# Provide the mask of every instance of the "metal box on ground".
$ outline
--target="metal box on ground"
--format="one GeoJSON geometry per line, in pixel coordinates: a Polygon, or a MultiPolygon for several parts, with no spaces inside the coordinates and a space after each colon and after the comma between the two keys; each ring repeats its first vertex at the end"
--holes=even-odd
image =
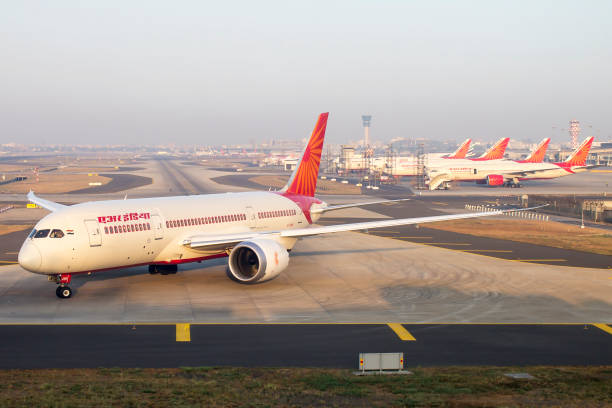
{"type": "Polygon", "coordinates": [[[359,353],[359,371],[355,374],[374,374],[378,373],[385,374],[398,374],[396,373],[407,374],[411,372],[403,371],[404,361],[403,352],[399,352],[397,353],[359,353]]]}

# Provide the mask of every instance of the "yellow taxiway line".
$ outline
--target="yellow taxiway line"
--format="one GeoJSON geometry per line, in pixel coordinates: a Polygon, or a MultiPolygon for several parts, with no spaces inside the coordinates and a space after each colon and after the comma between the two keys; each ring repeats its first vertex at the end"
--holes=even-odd
{"type": "Polygon", "coordinates": [[[189,342],[191,341],[190,334],[190,324],[186,324],[182,323],[180,324],[176,324],[176,341],[179,342],[189,342]]]}
{"type": "Polygon", "coordinates": [[[402,341],[416,341],[416,339],[412,336],[410,332],[409,332],[399,323],[388,323],[388,325],[402,341]]]}
{"type": "Polygon", "coordinates": [[[609,326],[609,325],[601,323],[595,323],[592,325],[602,330],[607,333],[612,335],[612,327],[609,326]]]}

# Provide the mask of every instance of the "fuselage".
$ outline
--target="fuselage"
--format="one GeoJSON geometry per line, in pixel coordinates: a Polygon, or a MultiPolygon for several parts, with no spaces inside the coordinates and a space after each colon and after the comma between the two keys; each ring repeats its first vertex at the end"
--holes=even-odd
{"type": "MultiPolygon", "coordinates": [[[[30,272],[45,274],[71,274],[149,264],[173,264],[191,262],[227,255],[225,248],[211,248],[199,250],[183,245],[183,241],[192,236],[229,234],[253,231],[271,231],[302,228],[317,220],[321,214],[311,214],[310,210],[327,204],[313,197],[295,196],[273,192],[247,192],[203,195],[88,202],[66,207],[49,214],[39,221],[30,235],[23,244],[19,254],[19,263],[30,272]]],[[[285,240],[281,243],[289,250],[296,240],[285,240]]]]}
{"type": "Polygon", "coordinates": [[[567,166],[562,163],[529,163],[504,159],[484,161],[475,161],[458,159],[447,165],[440,165],[428,167],[426,172],[430,180],[441,175],[448,175],[451,180],[460,181],[481,181],[486,180],[488,176],[517,174],[524,171],[526,173],[516,178],[520,180],[543,179],[551,179],[565,176],[586,170],[586,166],[567,166]]]}

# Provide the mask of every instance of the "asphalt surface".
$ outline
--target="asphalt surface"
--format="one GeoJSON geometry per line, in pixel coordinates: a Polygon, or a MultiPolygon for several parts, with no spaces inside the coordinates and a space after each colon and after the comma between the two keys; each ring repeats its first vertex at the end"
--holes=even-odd
{"type": "MultiPolygon", "coordinates": [[[[465,251],[486,256],[542,264],[548,264],[562,266],[572,266],[607,269],[612,267],[612,256],[590,253],[506,240],[475,236],[430,228],[424,224],[420,226],[411,225],[380,229],[371,229],[369,234],[461,251],[465,251]]],[[[391,205],[375,205],[364,207],[375,212],[394,218],[403,218],[419,216],[430,216],[446,214],[439,208],[450,207],[460,207],[466,203],[473,202],[468,198],[455,197],[450,200],[436,200],[431,198],[424,200],[416,199],[391,205]]],[[[334,218],[330,212],[330,216],[321,217],[319,223],[325,225],[371,221],[365,218],[334,218]]],[[[501,204],[512,204],[514,199],[496,200],[501,204]]],[[[495,198],[477,201],[479,203],[495,203],[495,198]]]]}
{"type": "Polygon", "coordinates": [[[22,244],[30,232],[30,229],[25,229],[25,230],[13,232],[8,234],[0,235],[0,266],[4,265],[17,263],[17,258],[18,252],[22,244]]]}
{"type": "Polygon", "coordinates": [[[212,193],[211,191],[203,186],[198,180],[178,165],[173,160],[157,159],[164,177],[166,177],[169,182],[169,184],[174,186],[171,191],[175,195],[191,195],[212,193]]]}
{"type": "MultiPolygon", "coordinates": [[[[174,325],[0,325],[1,369],[124,367],[231,366],[316,367],[357,368],[359,352],[404,352],[405,367],[424,366],[473,365],[517,366],[530,365],[612,365],[612,334],[592,325],[524,325],[404,324],[403,326],[415,340],[403,340],[386,324],[344,324],[218,325],[212,324],[178,328],[174,325]]],[[[602,328],[612,331],[608,325],[602,328]]]]}
{"type": "Polygon", "coordinates": [[[99,186],[95,186],[69,192],[68,194],[102,194],[119,192],[147,185],[152,183],[152,178],[130,174],[100,174],[101,176],[111,178],[109,183],[99,186]]]}

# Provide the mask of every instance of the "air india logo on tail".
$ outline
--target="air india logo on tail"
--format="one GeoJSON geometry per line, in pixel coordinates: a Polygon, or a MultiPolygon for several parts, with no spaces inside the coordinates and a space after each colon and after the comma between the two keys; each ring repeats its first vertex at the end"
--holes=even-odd
{"type": "Polygon", "coordinates": [[[510,138],[503,138],[497,142],[484,154],[478,159],[482,160],[493,160],[502,159],[509,142],[510,138]]]}
{"type": "Polygon", "coordinates": [[[463,142],[455,152],[445,158],[454,159],[461,159],[465,158],[469,150],[471,139],[467,139],[467,140],[463,142]]]}
{"type": "Polygon", "coordinates": [[[565,163],[571,166],[585,166],[587,158],[593,142],[594,137],[589,137],[569,156],[565,163]]]}
{"type": "Polygon", "coordinates": [[[551,139],[549,138],[545,138],[527,158],[522,162],[529,163],[539,163],[543,162],[547,149],[551,139]]]}
{"type": "Polygon", "coordinates": [[[328,113],[321,113],[319,117],[312,134],[300,160],[288,183],[285,191],[288,193],[313,197],[315,193],[322,151],[328,116],[328,113]]]}

